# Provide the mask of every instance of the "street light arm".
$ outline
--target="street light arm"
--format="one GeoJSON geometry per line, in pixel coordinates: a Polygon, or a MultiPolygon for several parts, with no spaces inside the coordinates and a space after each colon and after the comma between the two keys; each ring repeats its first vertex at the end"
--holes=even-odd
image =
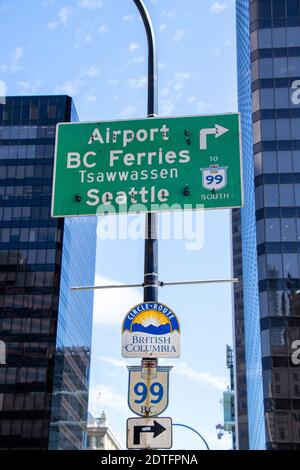
{"type": "MultiPolygon", "coordinates": [[[[158,251],[157,228],[157,214],[149,212],[145,216],[145,237],[144,260],[144,301],[152,300],[157,302],[158,298],[158,251]]],[[[153,25],[148,11],[143,0],[133,0],[138,9],[144,24],[148,46],[148,84],[147,88],[148,92],[147,117],[150,118],[158,115],[158,96],[157,57],[156,44],[153,25]]]]}
{"type": "Polygon", "coordinates": [[[177,423],[173,423],[172,426],[179,426],[184,427],[194,432],[195,433],[201,438],[205,445],[207,449],[207,450],[211,450],[210,449],[208,445],[207,442],[201,434],[193,428],[189,426],[182,424],[177,423]]]}

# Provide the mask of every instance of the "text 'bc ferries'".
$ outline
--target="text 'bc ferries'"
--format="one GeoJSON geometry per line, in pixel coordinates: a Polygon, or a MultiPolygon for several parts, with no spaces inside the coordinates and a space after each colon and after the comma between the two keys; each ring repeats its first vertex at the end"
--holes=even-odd
{"type": "Polygon", "coordinates": [[[226,207],[242,207],[242,192],[240,134],[239,114],[223,114],[225,115],[163,118],[91,123],[60,123],[57,129],[52,207],[52,216],[57,217],[110,213],[168,211],[187,209],[210,209],[226,207]]]}
{"type": "Polygon", "coordinates": [[[128,312],[123,322],[122,331],[122,357],[137,357],[144,358],[149,357],[153,358],[162,357],[180,357],[180,331],[179,322],[174,312],[164,304],[156,302],[145,302],[137,305],[128,312]]]}

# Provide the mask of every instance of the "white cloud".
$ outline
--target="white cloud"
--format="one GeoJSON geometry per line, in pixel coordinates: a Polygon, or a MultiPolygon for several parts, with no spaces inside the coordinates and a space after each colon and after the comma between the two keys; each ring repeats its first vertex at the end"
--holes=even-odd
{"type": "Polygon", "coordinates": [[[162,113],[162,115],[166,116],[170,116],[174,110],[175,108],[175,103],[174,103],[170,100],[163,102],[161,107],[162,113]]]}
{"type": "Polygon", "coordinates": [[[16,47],[15,49],[10,56],[10,62],[8,65],[4,64],[2,65],[2,69],[12,73],[14,73],[20,70],[24,69],[25,68],[19,64],[21,60],[24,55],[23,48],[21,47],[16,47]]]}
{"type": "Polygon", "coordinates": [[[213,107],[214,109],[214,104],[206,101],[204,100],[199,100],[196,107],[196,112],[199,113],[209,112],[213,107]]]}
{"type": "MultiPolygon", "coordinates": [[[[218,439],[217,435],[217,431],[216,429],[215,434],[209,433],[205,433],[205,435],[204,436],[211,450],[231,450],[232,448],[232,438],[231,434],[227,433],[224,434],[221,439],[218,439]]],[[[204,443],[203,445],[202,449],[203,447],[204,449],[204,443]]]]}
{"type": "Polygon", "coordinates": [[[171,93],[171,88],[169,83],[168,85],[163,88],[161,92],[161,96],[164,98],[165,98],[169,97],[171,93]]]}
{"type": "Polygon", "coordinates": [[[103,24],[98,28],[98,32],[102,33],[100,34],[105,34],[108,30],[107,26],[104,24],[103,24]]]}
{"type": "Polygon", "coordinates": [[[190,79],[192,76],[193,75],[189,72],[177,72],[175,75],[175,80],[180,81],[190,79]]]}
{"type": "MultiPolygon", "coordinates": [[[[110,326],[120,328],[127,310],[129,310],[131,306],[137,304],[140,298],[140,293],[138,289],[128,288],[129,289],[123,288],[121,290],[122,296],[118,290],[111,289],[103,290],[94,290],[94,326],[101,325],[110,326]],[[126,299],[125,306],[124,303],[124,299],[126,299]]],[[[95,279],[95,285],[122,285],[122,283],[116,281],[96,274],[95,279]]],[[[120,112],[119,116],[123,118],[132,117],[136,111],[136,106],[128,105],[120,112]]]]}
{"type": "Polygon", "coordinates": [[[176,12],[174,10],[171,10],[167,11],[162,11],[162,15],[168,18],[172,18],[176,16],[176,12]]]}
{"type": "Polygon", "coordinates": [[[31,94],[32,93],[36,93],[39,91],[42,84],[42,81],[40,80],[29,81],[23,80],[19,80],[21,81],[17,81],[17,83],[18,91],[21,93],[27,93],[31,94]]]}
{"type": "Polygon", "coordinates": [[[129,46],[129,50],[130,52],[134,52],[136,50],[140,48],[140,45],[137,43],[131,43],[129,46]]]}
{"type": "Polygon", "coordinates": [[[119,82],[119,79],[113,78],[112,78],[108,80],[108,84],[112,86],[118,86],[119,82]]]}
{"type": "Polygon", "coordinates": [[[127,81],[129,86],[136,89],[145,87],[147,84],[147,76],[141,76],[143,77],[136,78],[132,78],[127,81]]]}
{"type": "Polygon", "coordinates": [[[186,84],[180,81],[180,82],[175,83],[173,86],[174,90],[177,92],[179,92],[180,91],[186,87],[186,84]]]}
{"type": "Polygon", "coordinates": [[[161,93],[162,101],[160,106],[162,115],[170,116],[173,112],[177,105],[180,101],[183,95],[182,90],[187,87],[186,81],[190,79],[193,75],[189,72],[177,72],[172,80],[170,80],[162,90],[161,93]]]}
{"type": "Polygon", "coordinates": [[[194,95],[188,97],[187,102],[190,104],[195,103],[193,102],[197,101],[197,97],[194,95]]]}
{"type": "Polygon", "coordinates": [[[71,96],[75,96],[79,93],[80,87],[82,83],[79,79],[76,79],[68,81],[61,85],[56,87],[54,90],[55,93],[61,93],[66,94],[71,96]]]}
{"type": "Polygon", "coordinates": [[[220,48],[216,47],[217,48],[214,48],[212,52],[213,52],[214,56],[218,57],[220,56],[222,52],[220,48]]]}
{"type": "Polygon", "coordinates": [[[159,31],[162,32],[163,32],[167,29],[167,25],[165,24],[160,24],[159,27],[159,31]]]}
{"type": "MultiPolygon", "coordinates": [[[[137,108],[135,105],[128,105],[123,108],[123,109],[119,114],[120,117],[124,119],[133,117],[136,114],[137,108]]],[[[137,301],[134,303],[138,303],[137,301]]],[[[124,317],[124,313],[123,311],[123,315],[124,317]]]]}
{"type": "Polygon", "coordinates": [[[160,69],[164,69],[168,66],[166,65],[168,64],[164,63],[158,61],[158,68],[160,69]]]}
{"type": "Polygon", "coordinates": [[[185,34],[185,31],[182,29],[179,30],[178,29],[173,37],[173,41],[176,42],[180,42],[183,38],[185,34]]]}
{"type": "Polygon", "coordinates": [[[0,12],[2,12],[6,11],[8,7],[6,2],[1,2],[0,5],[0,12]]]}
{"type": "Polygon", "coordinates": [[[217,1],[218,2],[213,3],[210,8],[210,12],[214,15],[222,13],[223,11],[227,9],[227,7],[226,3],[221,3],[217,1]]]}
{"type": "Polygon", "coordinates": [[[123,17],[123,21],[125,22],[132,23],[134,19],[134,16],[131,14],[127,14],[129,15],[124,15],[123,17]]]}
{"type": "Polygon", "coordinates": [[[88,102],[93,103],[97,101],[98,101],[98,97],[95,95],[90,94],[92,95],[87,95],[84,99],[85,102],[88,102]]]}
{"type": "Polygon", "coordinates": [[[89,77],[94,77],[99,75],[99,71],[97,67],[93,65],[91,65],[85,72],[84,70],[84,75],[88,76],[89,77]]]}
{"type": "Polygon", "coordinates": [[[122,368],[126,370],[127,368],[126,361],[116,359],[112,357],[97,356],[96,359],[106,363],[115,367],[122,368]]]}
{"type": "Polygon", "coordinates": [[[217,376],[207,372],[200,372],[196,370],[191,368],[184,362],[179,362],[181,363],[176,364],[174,368],[174,372],[183,376],[189,379],[209,385],[221,391],[225,390],[228,385],[229,380],[225,377],[217,376]]]}
{"type": "Polygon", "coordinates": [[[128,414],[127,399],[126,395],[120,394],[114,387],[101,384],[97,384],[91,386],[89,390],[89,409],[93,416],[100,416],[103,410],[107,410],[109,408],[116,410],[124,414],[128,414]]]}
{"type": "Polygon", "coordinates": [[[132,63],[143,63],[145,59],[145,57],[144,56],[140,54],[141,55],[138,55],[134,56],[131,62],[132,63]]]}
{"type": "Polygon", "coordinates": [[[23,47],[17,46],[10,56],[10,62],[7,64],[3,64],[0,66],[0,70],[10,73],[15,73],[19,71],[24,69],[24,66],[20,65],[20,61],[24,55],[23,47]]]}
{"type": "Polygon", "coordinates": [[[87,34],[84,38],[84,42],[87,44],[91,44],[89,43],[93,42],[94,38],[92,34],[88,33],[90,34],[87,34]]]}
{"type": "Polygon", "coordinates": [[[95,10],[98,9],[102,8],[104,4],[104,1],[102,0],[79,0],[79,1],[78,5],[83,8],[87,8],[95,10]]]}
{"type": "Polygon", "coordinates": [[[60,9],[58,14],[60,21],[63,25],[67,25],[71,16],[72,16],[73,12],[73,11],[69,6],[65,6],[60,9]]]}
{"type": "Polygon", "coordinates": [[[47,29],[53,30],[57,28],[58,27],[58,23],[55,21],[51,21],[53,22],[48,22],[47,27],[49,28],[47,29]]]}

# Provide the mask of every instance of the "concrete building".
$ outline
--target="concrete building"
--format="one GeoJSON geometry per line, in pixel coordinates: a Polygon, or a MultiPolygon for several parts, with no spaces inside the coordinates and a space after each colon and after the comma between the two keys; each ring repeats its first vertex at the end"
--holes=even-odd
{"type": "Polygon", "coordinates": [[[91,416],[89,417],[87,427],[87,439],[86,450],[122,450],[121,446],[117,439],[112,432],[107,422],[106,414],[103,412],[100,418],[94,418],[91,416]]]}

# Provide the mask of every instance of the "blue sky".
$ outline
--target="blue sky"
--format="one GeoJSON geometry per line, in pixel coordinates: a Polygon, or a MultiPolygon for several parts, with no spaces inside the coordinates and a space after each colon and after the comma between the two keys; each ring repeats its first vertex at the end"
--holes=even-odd
{"type": "MultiPolygon", "coordinates": [[[[133,0],[1,0],[0,5],[1,31],[0,79],[5,82],[8,95],[44,94],[70,94],[74,99],[81,121],[144,118],[146,113],[146,91],[147,57],[145,33],[133,0]]],[[[222,113],[236,111],[235,5],[233,0],[144,0],[151,14],[157,39],[159,70],[159,115],[168,116],[222,113]]],[[[212,448],[230,448],[230,437],[217,440],[215,426],[222,418],[220,399],[228,378],[228,372],[225,365],[225,346],[232,343],[232,318],[231,287],[226,285],[166,287],[159,291],[159,300],[173,308],[180,319],[182,331],[182,355],[180,359],[159,362],[174,366],[170,379],[170,405],[163,415],[172,417],[174,421],[194,427],[205,436],[212,448]]],[[[131,307],[142,300],[142,291],[137,289],[96,293],[95,298],[91,387],[91,409],[96,416],[105,410],[109,420],[120,439],[124,443],[126,419],[132,415],[126,404],[128,375],[126,365],[138,364],[138,360],[121,358],[120,338],[122,318],[131,307]]],[[[204,214],[203,247],[195,252],[187,249],[186,240],[160,240],[159,245],[159,278],[163,280],[224,278],[231,277],[229,210],[208,211],[204,214]]],[[[133,240],[98,240],[96,283],[117,283],[142,282],[143,270],[143,239],[133,240]]],[[[174,430],[174,448],[201,448],[201,441],[189,431],[178,428],[174,430]]],[[[129,223],[137,223],[136,217],[130,216],[129,223]]]]}

